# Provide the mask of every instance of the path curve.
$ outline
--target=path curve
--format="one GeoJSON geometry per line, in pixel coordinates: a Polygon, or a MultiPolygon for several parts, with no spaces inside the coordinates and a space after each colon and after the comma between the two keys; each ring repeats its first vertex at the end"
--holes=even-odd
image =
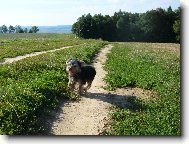
{"type": "Polygon", "coordinates": [[[84,45],[85,43],[84,44],[80,44],[71,46],[66,46],[61,48],[50,50],[38,52],[34,52],[29,54],[26,54],[22,56],[18,56],[13,58],[4,58],[4,62],[0,63],[0,64],[4,64],[13,63],[13,62],[21,60],[28,57],[31,57],[46,53],[51,52],[53,52],[61,50],[68,48],[74,47],[75,46],[84,45]]]}
{"type": "Polygon", "coordinates": [[[152,95],[150,91],[145,91],[141,89],[137,88],[125,88],[117,89],[111,92],[102,88],[107,85],[104,80],[106,73],[103,68],[107,58],[107,54],[109,53],[113,46],[110,44],[101,50],[95,59],[93,64],[95,68],[97,73],[91,87],[88,91],[87,95],[81,97],[79,101],[69,102],[63,102],[59,107],[59,111],[54,111],[52,115],[52,119],[56,119],[52,122],[51,120],[51,126],[50,135],[98,135],[103,132],[103,130],[107,123],[109,118],[108,113],[110,112],[110,108],[113,106],[125,107],[129,105],[127,101],[127,97],[134,97],[138,95],[143,97],[152,95]]]}

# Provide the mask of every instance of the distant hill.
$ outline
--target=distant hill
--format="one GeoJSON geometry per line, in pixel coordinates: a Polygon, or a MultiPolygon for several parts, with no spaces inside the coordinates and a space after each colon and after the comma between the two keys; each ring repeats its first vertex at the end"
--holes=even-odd
{"type": "MultiPolygon", "coordinates": [[[[59,25],[55,26],[37,26],[39,29],[38,33],[73,33],[71,32],[72,26],[73,25],[59,25]]],[[[33,26],[23,26],[23,28],[28,28],[28,30],[33,26]]]]}

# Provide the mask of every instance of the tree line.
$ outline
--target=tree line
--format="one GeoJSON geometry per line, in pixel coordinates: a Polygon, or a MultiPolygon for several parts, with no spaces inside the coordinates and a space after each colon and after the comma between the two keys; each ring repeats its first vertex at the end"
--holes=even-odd
{"type": "Polygon", "coordinates": [[[40,29],[36,26],[32,26],[31,29],[28,30],[28,28],[23,28],[19,25],[15,26],[15,27],[11,25],[8,27],[6,25],[2,25],[0,28],[0,33],[37,33],[39,30],[40,29]]]}
{"type": "Polygon", "coordinates": [[[155,9],[157,10],[151,10],[144,13],[135,13],[125,12],[120,10],[119,12],[115,12],[113,16],[99,14],[95,14],[93,17],[91,14],[83,15],[76,20],[78,21],[74,23],[72,27],[72,32],[78,36],[84,38],[101,39],[111,41],[128,41],[151,42],[180,42],[180,19],[181,9],[179,6],[174,12],[170,6],[167,10],[160,8],[155,9]]]}

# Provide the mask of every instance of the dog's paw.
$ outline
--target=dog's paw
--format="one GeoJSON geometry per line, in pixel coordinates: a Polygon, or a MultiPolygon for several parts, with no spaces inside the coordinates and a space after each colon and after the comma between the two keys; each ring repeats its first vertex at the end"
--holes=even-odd
{"type": "Polygon", "coordinates": [[[83,92],[85,96],[87,92],[87,88],[83,88],[83,92]]]}

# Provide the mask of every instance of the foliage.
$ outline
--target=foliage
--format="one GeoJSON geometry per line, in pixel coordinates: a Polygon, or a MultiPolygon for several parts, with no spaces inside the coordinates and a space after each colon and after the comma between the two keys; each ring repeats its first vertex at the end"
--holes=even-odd
{"type": "Polygon", "coordinates": [[[18,25],[16,26],[15,27],[15,33],[24,33],[24,32],[23,28],[19,25],[18,25]]]}
{"type": "Polygon", "coordinates": [[[136,41],[159,42],[178,42],[175,37],[178,37],[178,32],[174,32],[173,28],[174,22],[181,18],[180,17],[179,13],[181,12],[177,10],[181,8],[179,8],[173,12],[171,7],[170,7],[166,10],[159,8],[155,10],[151,10],[141,14],[137,13],[122,12],[121,9],[119,12],[115,12],[113,16],[106,15],[104,16],[100,14],[96,14],[92,17],[90,13],[86,15],[82,15],[82,16],[78,18],[77,22],[73,24],[72,28],[72,32],[78,36],[81,37],[86,38],[101,39],[111,41],[136,41]]]}
{"type": "Polygon", "coordinates": [[[37,26],[32,26],[30,30],[28,32],[28,29],[26,28],[23,29],[20,25],[16,25],[15,27],[11,25],[10,25],[8,29],[6,25],[2,25],[0,28],[0,33],[8,33],[6,32],[11,33],[29,33],[27,32],[32,33],[36,33],[40,30],[39,29],[37,26]]]}
{"type": "Polygon", "coordinates": [[[62,47],[67,46],[75,45],[95,41],[93,40],[86,40],[75,38],[75,36],[74,35],[64,34],[3,34],[1,35],[0,33],[0,61],[3,61],[4,58],[11,57],[15,57],[19,55],[23,55],[28,53],[44,51],[45,50],[57,49],[62,47]]]}
{"type": "Polygon", "coordinates": [[[8,29],[6,25],[2,25],[0,28],[0,33],[7,33],[8,31],[8,29]]]}
{"type": "Polygon", "coordinates": [[[141,15],[141,29],[144,31],[145,35],[144,34],[146,41],[159,42],[176,42],[176,36],[174,32],[172,27],[173,27],[174,22],[176,19],[175,12],[172,11],[171,7],[169,7],[167,11],[163,10],[164,9],[159,8],[155,10],[147,11],[145,14],[141,15]]]}
{"type": "Polygon", "coordinates": [[[57,52],[49,53],[44,54],[18,61],[12,64],[0,65],[0,134],[15,135],[22,135],[35,134],[41,133],[45,130],[43,118],[46,114],[48,114],[50,109],[54,108],[57,104],[57,98],[60,97],[72,99],[74,95],[70,94],[67,90],[67,84],[68,80],[67,75],[65,69],[65,63],[68,58],[71,57],[79,58],[87,63],[92,63],[92,58],[105,44],[105,42],[92,40],[94,41],[90,43],[87,40],[88,44],[73,47],[73,48],[61,50],[57,52]]]}
{"type": "Polygon", "coordinates": [[[39,29],[37,26],[32,26],[30,30],[29,29],[29,33],[36,33],[40,30],[39,29]]]}
{"type": "Polygon", "coordinates": [[[147,102],[142,101],[136,106],[145,105],[145,109],[142,108],[135,112],[128,109],[117,109],[112,115],[113,121],[111,125],[111,132],[106,132],[106,134],[113,135],[181,135],[180,114],[180,64],[179,45],[174,44],[142,43],[123,43],[121,44],[116,44],[109,55],[105,67],[108,73],[106,77],[106,80],[111,88],[130,86],[134,87],[138,87],[154,91],[157,95],[155,99],[156,100],[152,99],[147,102]]]}
{"type": "Polygon", "coordinates": [[[180,42],[180,36],[181,22],[180,16],[181,14],[181,9],[179,8],[176,12],[176,16],[177,18],[174,22],[173,27],[174,33],[175,31],[177,41],[180,42]]]}
{"type": "Polygon", "coordinates": [[[112,27],[113,19],[109,16],[102,16],[101,14],[95,15],[93,17],[89,14],[85,15],[84,15],[79,18],[78,17],[78,22],[74,23],[72,27],[72,32],[78,36],[84,38],[90,38],[99,39],[99,38],[107,40],[110,39],[114,40],[114,28],[112,27]],[[111,28],[111,32],[109,31],[111,28]]]}
{"type": "Polygon", "coordinates": [[[14,28],[11,24],[9,27],[9,33],[14,33],[15,31],[15,26],[14,28]]]}

